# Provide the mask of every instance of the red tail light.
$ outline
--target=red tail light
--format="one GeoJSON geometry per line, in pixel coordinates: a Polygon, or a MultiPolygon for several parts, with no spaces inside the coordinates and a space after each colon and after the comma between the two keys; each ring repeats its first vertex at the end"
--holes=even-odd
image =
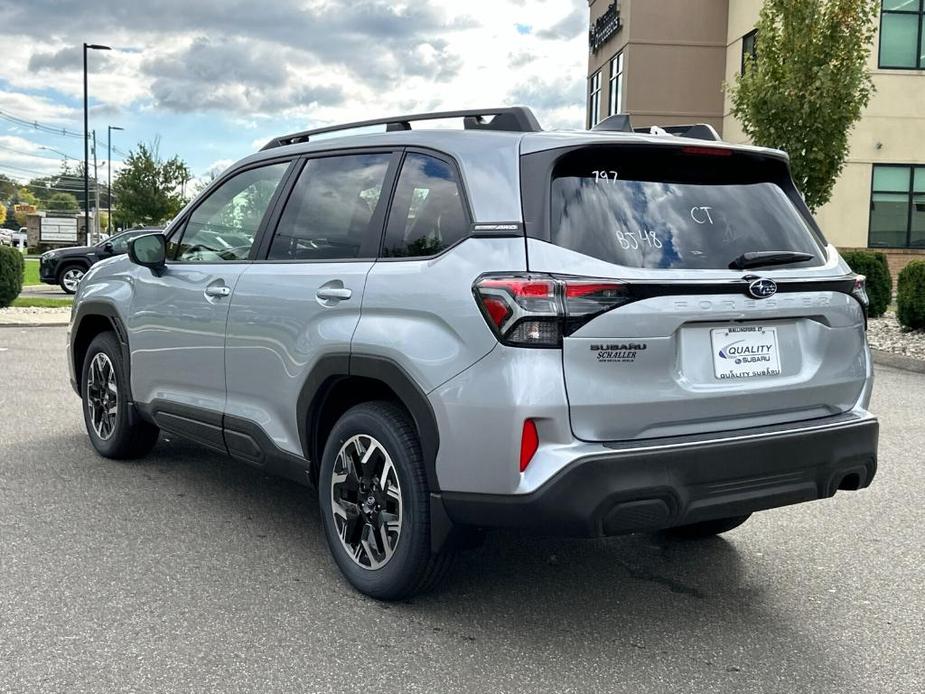
{"type": "Polygon", "coordinates": [[[519,464],[521,473],[525,470],[532,459],[538,448],[538,435],[535,423],[533,419],[526,419],[523,425],[519,464]]]}
{"type": "Polygon", "coordinates": [[[596,315],[631,301],[627,285],[619,281],[526,274],[522,275],[489,275],[481,277],[474,285],[474,292],[489,324],[503,343],[514,346],[559,347],[563,337],[570,334],[596,315]]]}

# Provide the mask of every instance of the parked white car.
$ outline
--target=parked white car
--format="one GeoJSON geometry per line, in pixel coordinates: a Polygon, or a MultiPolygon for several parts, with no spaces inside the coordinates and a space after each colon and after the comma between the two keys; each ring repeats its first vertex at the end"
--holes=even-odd
{"type": "Polygon", "coordinates": [[[12,245],[21,249],[25,249],[27,246],[27,227],[19,227],[21,228],[17,231],[12,232],[12,245]]]}
{"type": "Polygon", "coordinates": [[[0,245],[11,246],[13,245],[13,234],[12,230],[8,229],[4,229],[0,228],[0,245]]]}

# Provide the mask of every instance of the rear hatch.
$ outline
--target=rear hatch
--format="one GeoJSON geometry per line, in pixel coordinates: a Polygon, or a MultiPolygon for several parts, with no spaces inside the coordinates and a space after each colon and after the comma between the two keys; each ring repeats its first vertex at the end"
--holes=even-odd
{"type": "Polygon", "coordinates": [[[573,433],[583,440],[625,440],[727,430],[819,418],[851,410],[859,400],[868,372],[863,309],[853,294],[854,281],[822,237],[794,187],[785,160],[768,154],[711,146],[688,145],[595,146],[523,156],[529,271],[565,277],[597,278],[617,282],[622,296],[604,311],[566,327],[562,341],[563,364],[573,433]],[[528,185],[545,185],[544,190],[528,192],[528,185]]]}

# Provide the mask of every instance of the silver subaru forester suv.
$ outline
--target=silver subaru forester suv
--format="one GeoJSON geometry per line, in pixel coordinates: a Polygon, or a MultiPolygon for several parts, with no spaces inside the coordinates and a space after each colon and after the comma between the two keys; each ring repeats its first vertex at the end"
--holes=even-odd
{"type": "Polygon", "coordinates": [[[95,264],[78,287],[69,333],[69,363],[91,443],[101,455],[119,460],[147,454],[162,431],[196,441],[267,472],[285,476],[316,489],[326,539],[338,567],[357,590],[380,599],[401,599],[434,584],[481,529],[507,527],[587,538],[661,529],[682,537],[702,537],[736,528],[754,512],[867,487],[875,474],[878,422],[867,410],[872,385],[864,284],[827,243],[795,188],[784,152],[722,143],[709,126],[633,129],[625,116],[611,117],[591,131],[543,131],[528,108],[517,107],[407,116],[330,127],[281,137],[231,167],[185,208],[163,233],[135,238],[128,254],[95,264]],[[462,130],[411,128],[411,122],[462,118],[462,130]]]}

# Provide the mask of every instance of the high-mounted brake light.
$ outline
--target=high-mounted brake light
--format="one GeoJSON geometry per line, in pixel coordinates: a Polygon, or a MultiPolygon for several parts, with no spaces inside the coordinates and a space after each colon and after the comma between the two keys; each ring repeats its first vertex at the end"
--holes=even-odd
{"type": "Polygon", "coordinates": [[[559,347],[563,337],[570,334],[596,315],[631,301],[627,284],[618,281],[531,274],[519,275],[486,275],[478,280],[472,288],[489,324],[503,343],[515,346],[544,347],[559,347]]]}
{"type": "Polygon", "coordinates": [[[686,146],[681,148],[682,153],[686,154],[695,155],[726,157],[731,156],[733,152],[729,149],[717,147],[686,146]]]}

